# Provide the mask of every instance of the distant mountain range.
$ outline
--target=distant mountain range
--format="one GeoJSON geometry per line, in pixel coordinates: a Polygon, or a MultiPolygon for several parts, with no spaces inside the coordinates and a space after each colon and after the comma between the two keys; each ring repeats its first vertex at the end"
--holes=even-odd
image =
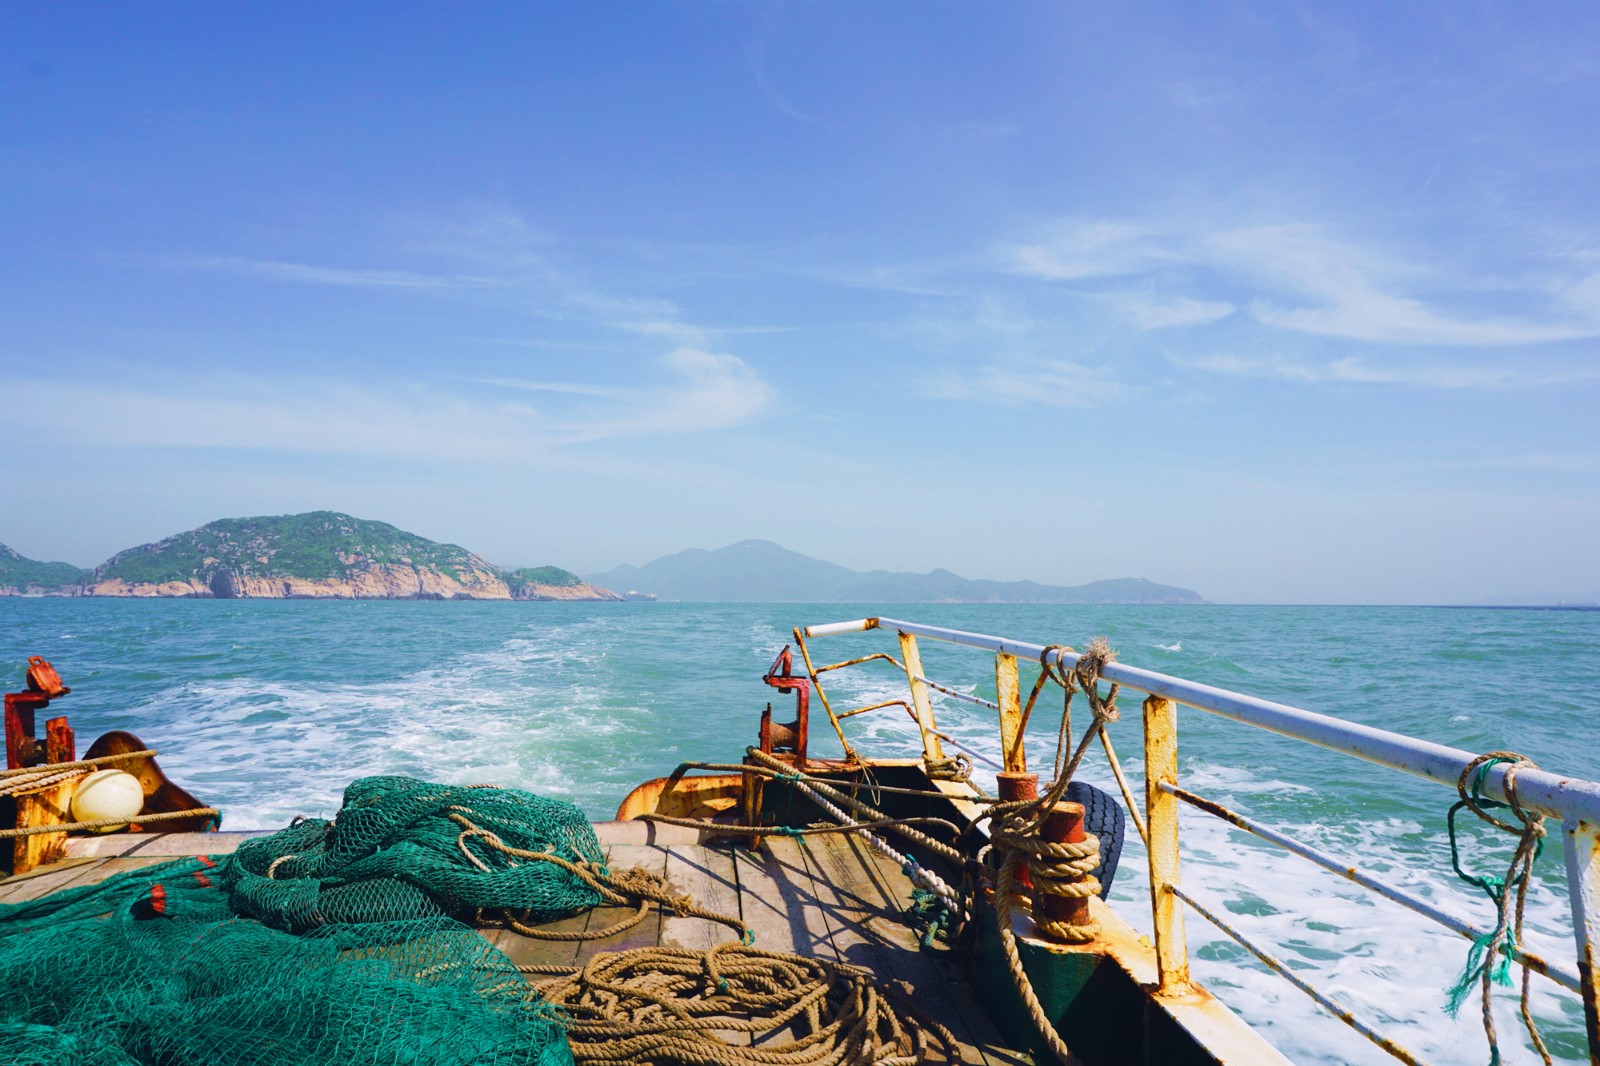
{"type": "Polygon", "coordinates": [[[663,599],[684,601],[924,603],[1199,604],[1207,602],[1194,591],[1135,578],[1101,580],[1078,586],[1052,586],[1029,581],[969,580],[942,568],[925,574],[879,570],[860,572],[794,552],[768,540],[747,540],[713,551],[692,549],[666,556],[639,567],[625,565],[587,578],[591,583],[648,593],[663,599]]]}
{"type": "Polygon", "coordinates": [[[590,585],[569,571],[551,566],[513,570],[497,567],[459,546],[435,542],[386,524],[327,510],[294,515],[221,519],[162,540],[121,551],[91,572],[62,563],[37,563],[0,544],[0,595],[65,595],[129,597],[264,598],[618,600],[616,593],[590,585]]]}

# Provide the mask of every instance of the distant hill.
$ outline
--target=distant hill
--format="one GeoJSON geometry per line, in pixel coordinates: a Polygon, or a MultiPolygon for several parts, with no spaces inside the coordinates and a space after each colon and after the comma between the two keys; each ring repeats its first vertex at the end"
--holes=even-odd
{"type": "Polygon", "coordinates": [[[770,541],[746,540],[715,551],[691,549],[658,559],[641,567],[625,565],[587,578],[590,582],[620,589],[634,589],[666,599],[686,601],[785,602],[841,602],[894,603],[919,602],[1103,604],[1117,603],[1206,603],[1193,591],[1134,578],[1104,580],[1078,586],[1051,586],[1030,581],[1010,582],[965,579],[943,568],[924,574],[880,570],[860,572],[790,551],[770,541]]]}
{"type": "Polygon", "coordinates": [[[25,557],[0,543],[0,595],[75,595],[78,589],[89,577],[90,571],[62,562],[42,562],[25,557]]]}
{"type": "Polygon", "coordinates": [[[294,515],[225,519],[148,544],[119,552],[84,579],[83,595],[133,597],[521,599],[620,599],[614,593],[588,585],[569,572],[552,567],[506,572],[459,546],[432,541],[387,524],[327,510],[294,515]]]}
{"type": "Polygon", "coordinates": [[[1496,597],[1476,602],[1473,606],[1510,607],[1526,606],[1537,607],[1591,607],[1600,606],[1600,589],[1584,593],[1575,593],[1566,595],[1544,594],[1530,594],[1496,597]]]}

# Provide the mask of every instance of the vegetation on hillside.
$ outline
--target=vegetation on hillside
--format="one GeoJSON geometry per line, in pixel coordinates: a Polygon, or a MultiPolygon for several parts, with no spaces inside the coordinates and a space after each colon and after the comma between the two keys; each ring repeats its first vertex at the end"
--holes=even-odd
{"type": "Polygon", "coordinates": [[[26,592],[47,592],[71,590],[83,584],[90,576],[91,571],[61,562],[42,562],[25,557],[0,543],[0,588],[13,588],[26,592]]]}
{"type": "Polygon", "coordinates": [[[431,568],[457,580],[470,579],[470,572],[491,570],[481,559],[459,546],[431,541],[382,522],[360,519],[329,510],[294,515],[223,519],[160,541],[119,552],[95,571],[95,580],[119,579],[131,583],[160,583],[198,578],[204,582],[223,567],[240,577],[297,578],[307,580],[337,580],[359,571],[390,565],[431,568]]]}
{"type": "Polygon", "coordinates": [[[542,566],[511,570],[501,570],[500,574],[515,595],[520,587],[530,585],[541,585],[559,587],[573,587],[583,583],[579,575],[556,566],[542,566]]]}

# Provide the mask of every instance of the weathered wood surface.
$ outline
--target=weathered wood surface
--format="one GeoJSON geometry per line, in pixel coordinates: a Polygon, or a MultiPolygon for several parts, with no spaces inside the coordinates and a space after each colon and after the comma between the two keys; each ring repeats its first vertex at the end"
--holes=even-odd
{"type": "MultiPolygon", "coordinates": [[[[15,794],[16,812],[15,827],[19,829],[62,824],[71,821],[70,805],[77,783],[76,778],[15,794]]],[[[55,862],[66,856],[67,832],[49,832],[15,837],[12,842],[13,852],[12,867],[19,875],[55,862]]]]}
{"type": "Polygon", "coordinates": [[[142,856],[102,860],[67,860],[36,871],[30,875],[14,877],[0,881],[0,903],[18,903],[40,898],[62,889],[81,887],[97,883],[117,874],[169,861],[169,856],[151,857],[142,856]]]}
{"type": "MultiPolygon", "coordinates": [[[[903,920],[912,886],[902,871],[850,834],[768,838],[762,850],[751,852],[741,843],[701,844],[697,831],[632,826],[597,826],[609,866],[615,871],[638,865],[667,880],[671,893],[691,895],[701,907],[735,916],[755,933],[755,947],[846,962],[873,971],[880,986],[907,988],[914,1004],[951,1030],[959,1043],[952,1061],[979,1066],[1022,1064],[1022,1056],[1003,1047],[988,1017],[941,948],[923,948],[903,920]]],[[[189,854],[225,855],[254,833],[174,833],[74,839],[75,850],[114,852],[73,857],[28,875],[0,881],[0,903],[20,902],[189,854]]],[[[629,930],[600,940],[560,941],[534,939],[505,928],[485,929],[483,934],[519,965],[581,966],[598,953],[664,945],[702,949],[738,939],[738,933],[725,925],[651,908],[643,922],[629,930]]],[[[564,931],[600,931],[634,912],[630,907],[601,907],[540,928],[564,931]]],[[[748,1034],[728,1032],[726,1038],[743,1042],[748,1034]]],[[[765,1045],[784,1038],[780,1032],[762,1041],[765,1045]]]]}
{"type": "Polygon", "coordinates": [[[222,855],[231,853],[245,840],[270,834],[264,831],[198,833],[186,832],[164,833],[160,832],[122,833],[68,838],[66,852],[68,858],[106,858],[133,855],[175,857],[197,855],[222,855]]]}

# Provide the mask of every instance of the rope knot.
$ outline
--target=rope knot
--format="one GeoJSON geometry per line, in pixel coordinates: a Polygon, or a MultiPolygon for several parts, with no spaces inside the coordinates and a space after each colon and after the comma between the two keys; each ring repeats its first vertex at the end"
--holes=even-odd
{"type": "MultiPolygon", "coordinates": [[[[1535,862],[1542,853],[1546,831],[1542,814],[1524,809],[1517,794],[1516,777],[1521,770],[1538,767],[1518,752],[1494,751],[1477,756],[1465,766],[1456,783],[1460,800],[1450,808],[1447,817],[1452,864],[1460,879],[1483,890],[1496,909],[1496,924],[1490,932],[1474,938],[1462,975],[1447,992],[1446,1010],[1455,1017],[1476,981],[1481,987],[1482,1019],[1494,1063],[1501,1059],[1491,1008],[1492,984],[1511,987],[1510,965],[1523,934],[1525,904],[1535,862]],[[1465,807],[1491,826],[1518,835],[1518,841],[1504,878],[1492,874],[1474,875],[1462,868],[1455,815],[1465,807]],[[1504,765],[1503,789],[1506,803],[1491,799],[1483,794],[1489,772],[1497,765],[1504,765]],[[1519,824],[1515,824],[1493,814],[1493,810],[1510,810],[1519,824]]],[[[1521,1015],[1534,1045],[1547,1065],[1552,1062],[1529,1009],[1530,971],[1524,966],[1520,1006],[1521,1015]]]]}
{"type": "Polygon", "coordinates": [[[973,767],[971,759],[962,753],[941,759],[925,759],[925,772],[930,779],[939,780],[965,781],[970,778],[973,767]]]}

